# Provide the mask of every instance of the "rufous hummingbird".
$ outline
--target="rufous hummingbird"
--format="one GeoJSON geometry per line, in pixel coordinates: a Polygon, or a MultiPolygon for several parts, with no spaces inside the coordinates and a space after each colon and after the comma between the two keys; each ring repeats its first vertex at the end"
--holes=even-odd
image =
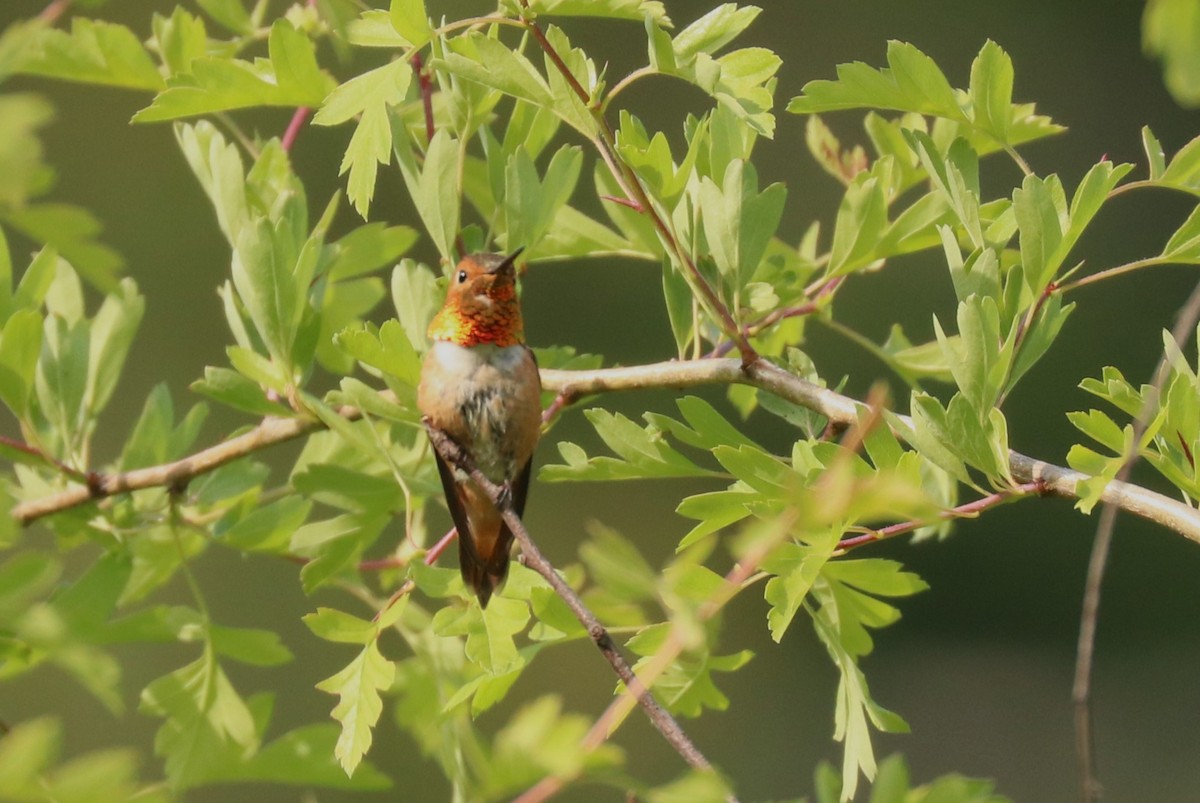
{"type": "MultiPolygon", "coordinates": [[[[424,359],[418,389],[418,408],[432,426],[446,433],[463,448],[486,477],[506,490],[517,514],[522,516],[531,476],[532,456],[541,430],[540,379],[533,352],[525,345],[521,309],[516,290],[515,260],[523,248],[509,255],[479,253],[463,257],[450,277],[445,303],[433,319],[427,332],[432,344],[424,359]]],[[[475,591],[483,608],[506,577],[513,535],[492,500],[464,473],[434,453],[450,513],[458,532],[460,566],[464,582],[475,591]]]]}

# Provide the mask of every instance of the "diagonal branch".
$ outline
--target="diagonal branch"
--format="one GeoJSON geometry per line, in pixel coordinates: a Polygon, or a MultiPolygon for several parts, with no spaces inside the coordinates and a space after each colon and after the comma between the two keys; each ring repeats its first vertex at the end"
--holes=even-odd
{"type": "Polygon", "coordinates": [[[696,770],[712,771],[711,765],[679,725],[672,715],[661,706],[651,692],[636,676],[615,645],[608,632],[569,585],[564,581],[534,543],[501,487],[492,482],[477,469],[464,450],[447,435],[424,421],[432,445],[441,457],[469,475],[474,483],[490,497],[500,510],[505,522],[519,544],[527,566],[538,572],[569,607],[626,687],[645,711],[651,722],[684,760],[696,770]]]}
{"type": "MultiPolygon", "coordinates": [[[[711,385],[747,384],[822,414],[836,425],[847,426],[855,422],[863,405],[858,401],[795,376],[762,359],[745,366],[737,357],[688,361],[672,361],[636,366],[581,371],[541,370],[543,388],[573,399],[602,392],[653,389],[680,389],[711,385]]],[[[94,475],[94,482],[16,505],[10,514],[22,524],[102,498],[139,489],[186,485],[192,478],[275,444],[326,428],[316,418],[270,419],[244,434],[176,462],[114,475],[94,475]]],[[[1128,482],[1112,481],[1106,487],[1100,499],[1125,511],[1158,524],[1200,543],[1200,512],[1179,501],[1128,482]]],[[[1090,476],[1010,450],[1008,467],[1018,483],[1042,482],[1045,494],[1068,498],[1078,498],[1077,484],[1090,476]]],[[[342,407],[339,414],[352,421],[362,414],[354,407],[342,407]]]]}
{"type": "MultiPolygon", "coordinates": [[[[1096,775],[1091,709],[1091,678],[1102,583],[1114,534],[1118,506],[1107,501],[1101,511],[1090,558],[1081,611],[1072,695],[1075,709],[1075,736],[1081,798],[1084,803],[1093,803],[1101,797],[1102,788],[1096,775]]],[[[1164,354],[1156,368],[1150,391],[1145,397],[1134,424],[1132,438],[1133,450],[1124,457],[1116,477],[1117,481],[1126,481],[1138,457],[1138,446],[1150,423],[1154,409],[1170,374],[1168,357],[1164,354]]],[[[1200,283],[1193,290],[1178,316],[1171,335],[1177,347],[1181,347],[1200,317],[1200,283]]]]}

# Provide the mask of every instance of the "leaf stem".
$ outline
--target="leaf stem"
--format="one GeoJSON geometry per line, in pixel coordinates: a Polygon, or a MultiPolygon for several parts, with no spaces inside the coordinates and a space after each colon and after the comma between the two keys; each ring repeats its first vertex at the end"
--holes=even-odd
{"type": "MultiPolygon", "coordinates": [[[[986,510],[1031,494],[1039,494],[1043,492],[1043,482],[1035,480],[1015,486],[940,512],[936,518],[940,520],[950,520],[962,518],[974,518],[986,510]]],[[[837,544],[836,551],[843,552],[868,544],[911,532],[934,522],[928,520],[912,520],[869,531],[862,534],[843,539],[837,544]]]]}
{"type": "Polygon", "coordinates": [[[613,100],[622,92],[635,82],[643,78],[653,75],[658,74],[659,70],[647,65],[634,70],[625,76],[612,87],[608,92],[602,104],[602,109],[606,110],[613,100]]]}
{"type": "Polygon", "coordinates": [[[1171,264],[1171,260],[1162,256],[1156,256],[1137,260],[1118,266],[1100,271],[1059,285],[1058,289],[1064,293],[1101,281],[1113,278],[1148,267],[1171,264]]]}
{"type": "Polygon", "coordinates": [[[411,56],[410,63],[418,80],[424,115],[426,131],[427,142],[431,142],[436,133],[432,101],[432,81],[428,73],[423,68],[423,64],[420,52],[416,52],[411,56]]]}
{"type": "Polygon", "coordinates": [[[311,108],[305,106],[301,106],[296,109],[281,140],[281,147],[286,152],[290,152],[295,142],[308,119],[311,112],[311,108]]]}
{"type": "Polygon", "coordinates": [[[72,6],[74,0],[53,0],[48,5],[44,7],[37,17],[38,20],[48,25],[52,25],[58,21],[72,6]]]}

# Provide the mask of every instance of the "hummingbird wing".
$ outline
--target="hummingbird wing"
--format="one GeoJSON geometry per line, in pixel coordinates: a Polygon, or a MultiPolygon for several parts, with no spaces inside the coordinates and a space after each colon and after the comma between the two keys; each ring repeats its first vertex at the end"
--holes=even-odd
{"type": "MultiPolygon", "coordinates": [[[[486,607],[492,593],[503,583],[508,571],[509,556],[513,537],[510,529],[491,504],[483,521],[473,521],[469,511],[478,507],[482,493],[472,484],[460,482],[455,478],[454,469],[435,453],[435,458],[449,511],[458,533],[460,567],[464,582],[476,592],[482,607],[486,607]],[[491,553],[483,556],[478,548],[479,543],[492,543],[491,553]],[[498,527],[494,538],[487,538],[488,533],[475,531],[489,526],[498,527]]],[[[511,485],[511,497],[514,510],[519,516],[523,514],[531,477],[532,459],[530,459],[511,485]]]]}
{"type": "MultiPolygon", "coordinates": [[[[501,520],[497,539],[492,554],[481,566],[484,576],[480,578],[483,582],[475,581],[474,586],[481,603],[481,607],[485,607],[492,592],[502,584],[507,576],[510,559],[511,546],[514,540],[514,536],[506,521],[501,520]]],[[[511,485],[511,497],[513,508],[519,516],[523,516],[531,475],[532,457],[511,485]]],[[[460,561],[465,577],[466,562],[460,549],[460,561]]]]}

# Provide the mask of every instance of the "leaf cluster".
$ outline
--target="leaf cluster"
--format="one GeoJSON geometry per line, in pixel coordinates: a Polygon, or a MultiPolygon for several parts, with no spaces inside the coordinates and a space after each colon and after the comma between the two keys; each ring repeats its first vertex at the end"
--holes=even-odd
{"type": "MultiPolygon", "coordinates": [[[[141,689],[138,710],[161,721],[154,743],[166,785],[147,788],[119,749],[56,764],[60,726],[46,719],[20,724],[0,745],[0,785],[16,799],[80,799],[86,787],[111,799],[159,799],[210,783],[265,782],[359,790],[384,788],[395,779],[367,760],[376,730],[394,722],[438,765],[459,799],[506,799],[539,782],[595,781],[652,801],[726,799],[732,786],[716,773],[690,773],[660,788],[624,774],[624,752],[553,694],[520,700],[506,724],[489,726],[532,662],[591,636],[540,574],[514,564],[505,588],[482,610],[453,568],[437,566],[440,486],[414,403],[428,329],[449,271],[464,253],[522,249],[531,270],[587,258],[630,258],[657,273],[677,358],[699,360],[738,350],[746,367],[769,360],[797,382],[828,386],[805,349],[809,323],[835,328],[838,290],[919,251],[945,266],[955,314],[930,317],[933,335],[918,343],[896,325],[881,345],[851,332],[905,382],[908,415],[867,404],[848,432],[777,394],[736,384],[724,407],[693,395],[638,420],[596,406],[584,412],[592,444],[554,439],[559,459],[539,471],[542,482],[691,480],[698,484],[675,507],[686,526],[665,566],[650,564],[633,541],[597,522],[562,575],[637,661],[638,674],[671,713],[692,718],[731,706],[720,680],[754,657],[722,619],[734,597],[761,589],[768,633],[778,643],[797,620],[810,623],[837,672],[832,734],[843,747],[842,770],[818,769],[817,800],[852,799],[862,778],[875,781],[872,801],[997,800],[988,784],[950,776],[912,790],[899,760],[876,761],[871,736],[908,727],[872,697],[862,663],[923,581],[896,561],[845,556],[862,544],[902,532],[947,536],[951,520],[1025,492],[1011,473],[1006,400],[1068,324],[1071,288],[1154,264],[1200,262],[1200,210],[1190,214],[1157,256],[1085,275],[1074,252],[1108,199],[1131,188],[1166,188],[1200,197],[1200,138],[1169,159],[1146,128],[1147,179],[1126,182],[1134,166],[1100,161],[1071,189],[1056,174],[1036,175],[1017,149],[1064,129],[1013,96],[1014,65],[997,43],[984,43],[961,89],[912,44],[890,43],[885,68],[849,63],[787,102],[787,112],[806,116],[806,148],[842,191],[829,231],[812,221],[796,243],[779,234],[788,211],[786,186],[760,177],[753,158],[758,140],[775,136],[774,95],[781,59],[766,48],[733,46],[762,12],[727,2],[677,29],[661,3],[642,0],[504,0],[487,16],[435,18],[421,0],[392,0],[384,10],[342,0],[293,5],[275,19],[265,2],[204,0],[151,18],[148,36],[104,20],[74,17],[66,30],[33,20],[0,33],[0,81],[15,73],[142,93],[134,124],[171,123],[181,153],[210,202],[231,258],[219,291],[230,339],[224,364],[209,366],[191,390],[248,421],[291,422],[304,444],[284,471],[271,472],[251,447],[196,469],[192,457],[208,407],[200,402],[178,416],[168,388],[153,390],[117,456],[96,457],[92,442],[122,373],[145,303],[85,211],[46,200],[53,181],[36,135],[52,113],[40,97],[0,94],[0,397],[21,435],[0,443],[11,464],[0,497],[6,507],[167,465],[155,487],[87,502],[47,518],[53,548],[7,525],[0,530],[0,679],[57,666],[117,713],[127,703],[115,649],[133,643],[186,645],[189,661],[141,689]],[[304,593],[324,595],[303,622],[331,650],[353,649],[346,664],[316,687],[336,697],[330,721],[274,730],[272,694],[239,689],[293,656],[275,632],[214,622],[191,565],[216,550],[291,562],[304,593]],[[344,129],[346,197],[358,217],[346,225],[340,192],[313,209],[284,137],[247,137],[238,113],[264,107],[293,109],[293,122],[344,129]],[[610,18],[646,40],[646,63],[622,77],[571,41],[579,18],[610,18]],[[637,81],[686,82],[704,98],[674,132],[654,131],[622,100],[637,81]],[[371,219],[378,176],[394,168],[413,203],[411,227],[371,219]],[[843,146],[820,115],[863,109],[863,142],[843,146]],[[1024,173],[1019,185],[985,197],[987,161],[1006,157],[1024,173]],[[742,422],[760,408],[790,426],[782,442],[758,443],[742,422]],[[6,231],[40,246],[17,279],[6,231]],[[409,256],[424,235],[436,265],[409,256]],[[188,603],[167,595],[172,584],[188,587],[188,603]],[[104,297],[92,305],[84,280],[104,297]]],[[[1115,368],[1081,386],[1131,418],[1147,417],[1143,437],[1095,409],[1070,420],[1111,455],[1076,445],[1069,462],[1090,475],[1079,501],[1088,510],[1129,453],[1141,454],[1193,504],[1200,503],[1200,379],[1170,337],[1161,392],[1131,385],[1115,368]]],[[[593,370],[605,359],[558,345],[537,350],[542,369],[593,370]]]]}

